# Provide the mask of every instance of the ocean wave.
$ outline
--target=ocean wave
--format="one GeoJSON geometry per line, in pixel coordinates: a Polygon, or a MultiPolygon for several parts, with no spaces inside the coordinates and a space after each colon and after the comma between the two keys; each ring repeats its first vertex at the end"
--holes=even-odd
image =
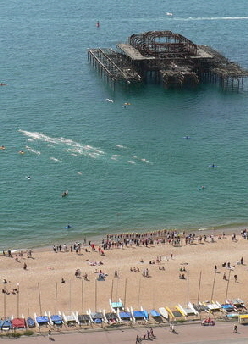
{"type": "Polygon", "coordinates": [[[54,157],[50,157],[50,160],[57,162],[61,162],[62,161],[54,157]]]}
{"type": "Polygon", "coordinates": [[[219,17],[189,17],[185,18],[177,17],[173,17],[173,20],[182,21],[193,21],[216,20],[247,20],[248,18],[247,16],[238,17],[238,16],[223,16],[219,17]]]}
{"type": "Polygon", "coordinates": [[[49,136],[39,132],[30,132],[25,130],[19,129],[18,131],[29,138],[30,139],[37,140],[57,145],[61,144],[70,147],[65,150],[68,152],[72,153],[72,154],[88,156],[94,158],[105,155],[104,151],[87,144],[87,145],[82,144],[67,138],[59,137],[61,138],[51,137],[49,136]]]}
{"type": "Polygon", "coordinates": [[[35,154],[40,155],[41,153],[41,152],[31,148],[32,147],[26,146],[26,149],[31,152],[35,154]]]}

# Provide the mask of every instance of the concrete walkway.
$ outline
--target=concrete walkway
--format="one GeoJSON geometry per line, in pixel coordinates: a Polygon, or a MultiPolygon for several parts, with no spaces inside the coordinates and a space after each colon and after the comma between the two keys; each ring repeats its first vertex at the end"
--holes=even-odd
{"type": "MultiPolygon", "coordinates": [[[[142,344],[147,344],[151,342],[154,344],[171,344],[175,343],[180,344],[241,344],[248,343],[248,327],[244,326],[238,325],[238,333],[233,333],[233,323],[218,323],[212,327],[204,327],[199,324],[185,325],[179,325],[175,326],[176,333],[172,333],[169,331],[169,327],[158,327],[153,329],[156,338],[152,340],[147,339],[142,341],[142,344]]],[[[122,329],[108,331],[107,330],[92,332],[70,332],[63,334],[58,334],[52,333],[50,336],[44,335],[29,337],[22,337],[14,342],[20,344],[41,344],[55,342],[62,344],[66,344],[70,343],[77,344],[128,344],[135,344],[137,335],[142,336],[146,333],[148,328],[126,328],[122,329]]],[[[14,340],[11,339],[0,339],[0,344],[8,344],[14,340]]]]}

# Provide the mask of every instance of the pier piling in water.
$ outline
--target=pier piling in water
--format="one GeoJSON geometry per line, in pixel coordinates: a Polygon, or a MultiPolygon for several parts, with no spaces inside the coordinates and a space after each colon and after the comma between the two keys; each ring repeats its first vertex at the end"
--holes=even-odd
{"type": "Polygon", "coordinates": [[[205,45],[196,45],[191,41],[179,34],[172,33],[171,31],[151,31],[141,34],[134,34],[128,38],[128,44],[118,44],[116,51],[108,48],[88,49],[88,58],[90,63],[96,68],[100,75],[106,77],[108,81],[130,84],[145,82],[153,82],[162,84],[166,88],[190,86],[196,85],[202,82],[218,83],[223,88],[240,88],[243,84],[243,78],[248,77],[248,70],[244,69],[237,64],[228,60],[226,57],[210,47],[205,45]]]}

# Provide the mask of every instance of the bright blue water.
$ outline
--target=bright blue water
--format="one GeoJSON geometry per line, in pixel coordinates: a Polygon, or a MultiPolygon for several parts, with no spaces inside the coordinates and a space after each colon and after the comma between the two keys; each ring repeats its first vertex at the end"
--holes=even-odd
{"type": "Polygon", "coordinates": [[[183,35],[197,43],[209,45],[222,52],[229,58],[248,68],[247,53],[248,11],[245,0],[234,3],[230,0],[206,2],[193,0],[157,1],[140,1],[119,2],[111,0],[90,2],[75,0],[54,1],[10,0],[0,5],[1,32],[0,81],[8,85],[0,87],[1,100],[0,117],[0,145],[6,145],[6,151],[0,151],[1,171],[0,236],[1,248],[40,246],[110,233],[165,228],[192,229],[248,226],[248,184],[247,161],[248,133],[248,99],[247,84],[244,91],[237,93],[223,92],[214,86],[204,85],[195,90],[164,91],[160,86],[148,85],[126,90],[118,88],[114,91],[100,78],[87,61],[87,48],[113,48],[132,34],[153,30],[170,30],[183,35]],[[61,193],[68,189],[69,197],[62,198],[61,193]],[[173,17],[166,16],[165,12],[173,12],[173,17]],[[114,99],[114,103],[106,102],[106,98],[114,99]],[[132,103],[126,108],[122,107],[125,102],[132,103]],[[18,154],[19,150],[25,150],[25,155],[18,154]],[[69,230],[65,229],[68,223],[73,227],[69,230]],[[100,29],[95,25],[100,20],[100,29]],[[214,163],[216,168],[208,167],[214,163]]]}

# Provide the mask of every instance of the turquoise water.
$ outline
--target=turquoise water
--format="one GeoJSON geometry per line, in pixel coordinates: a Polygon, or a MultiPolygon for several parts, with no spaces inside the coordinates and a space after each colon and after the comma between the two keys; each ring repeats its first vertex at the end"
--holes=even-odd
{"type": "Polygon", "coordinates": [[[212,85],[203,85],[195,90],[163,90],[160,86],[148,85],[126,89],[118,87],[114,90],[101,79],[88,63],[87,48],[113,48],[132,34],[153,30],[169,30],[182,34],[196,43],[210,45],[244,67],[248,68],[247,52],[248,12],[245,0],[234,3],[230,0],[224,1],[205,2],[176,0],[172,3],[168,1],[142,2],[119,2],[108,0],[104,2],[89,2],[75,0],[53,1],[24,1],[11,0],[1,5],[0,17],[1,25],[0,81],[8,85],[0,87],[1,100],[0,117],[0,145],[6,145],[5,151],[0,151],[1,170],[0,227],[1,248],[18,248],[40,246],[111,233],[169,228],[186,229],[240,227],[248,226],[248,184],[247,161],[248,133],[248,89],[246,81],[242,92],[224,92],[212,85]],[[61,195],[66,189],[70,194],[62,199],[61,195]],[[122,107],[125,102],[132,103],[126,108],[122,107]],[[166,16],[166,12],[173,12],[173,17],[166,16]],[[96,20],[100,20],[100,28],[96,27],[96,20]],[[67,224],[72,225],[71,229],[66,229],[67,224]],[[210,168],[213,163],[218,167],[210,168]],[[25,154],[18,154],[23,149],[25,154]],[[113,103],[105,100],[113,99],[113,103]]]}

